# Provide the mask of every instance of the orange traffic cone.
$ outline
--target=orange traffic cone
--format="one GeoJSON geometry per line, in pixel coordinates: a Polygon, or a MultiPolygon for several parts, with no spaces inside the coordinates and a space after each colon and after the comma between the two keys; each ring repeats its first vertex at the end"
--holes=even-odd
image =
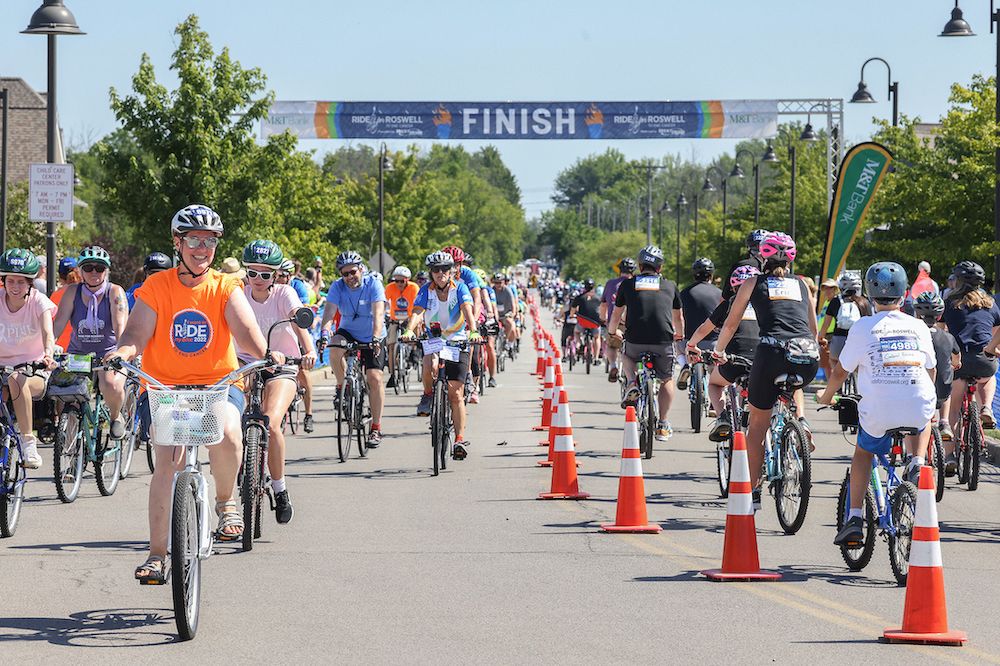
{"type": "Polygon", "coordinates": [[[544,373],[544,351],[543,342],[544,338],[537,333],[538,329],[536,325],[535,343],[536,351],[536,366],[534,372],[530,373],[533,375],[539,376],[544,373]]]}
{"type": "Polygon", "coordinates": [[[934,483],[934,469],[929,466],[921,466],[916,509],[911,543],[902,628],[884,631],[883,639],[890,642],[901,642],[960,645],[968,639],[965,631],[950,631],[948,625],[934,483]]]}
{"type": "MultiPolygon", "coordinates": [[[[565,391],[561,369],[559,365],[553,362],[555,379],[551,396],[551,402],[549,411],[550,415],[550,424],[552,423],[552,419],[556,414],[560,399],[560,394],[565,391]]],[[[549,447],[550,455],[554,444],[554,429],[550,427],[548,431],[548,438],[539,442],[539,446],[545,446],[549,447]]],[[[548,461],[551,465],[551,454],[548,461]]]]}
{"type": "Polygon", "coordinates": [[[601,524],[601,530],[607,532],[646,533],[656,533],[661,531],[661,526],[648,523],[643,477],[640,454],[637,419],[634,407],[629,406],[626,410],[623,450],[621,461],[616,518],[614,524],[601,524]]]}
{"type": "Polygon", "coordinates": [[[721,581],[742,580],[780,580],[781,573],[760,570],[751,486],[745,438],[743,432],[736,432],[733,437],[731,468],[722,568],[702,571],[702,574],[713,580],[721,581]]]}
{"type": "Polygon", "coordinates": [[[559,406],[553,427],[557,430],[554,441],[553,460],[550,492],[540,494],[537,499],[585,499],[590,495],[579,491],[572,431],[567,395],[564,390],[559,397],[559,406]]]}
{"type": "Polygon", "coordinates": [[[551,407],[554,382],[554,370],[551,357],[547,357],[545,368],[545,381],[543,390],[542,413],[540,425],[533,427],[533,430],[547,430],[551,424],[551,407]]]}

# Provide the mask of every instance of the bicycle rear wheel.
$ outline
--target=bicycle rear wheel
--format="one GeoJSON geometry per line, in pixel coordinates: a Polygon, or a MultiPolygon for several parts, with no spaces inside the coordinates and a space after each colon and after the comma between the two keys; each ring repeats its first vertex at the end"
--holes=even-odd
{"type": "Polygon", "coordinates": [[[64,503],[72,503],[77,497],[81,486],[85,463],[83,434],[80,429],[80,415],[75,406],[66,406],[59,417],[53,448],[53,476],[58,497],[64,503]]]}
{"type": "Polygon", "coordinates": [[[353,413],[354,399],[349,382],[345,381],[338,393],[338,399],[336,419],[337,423],[337,437],[338,455],[341,462],[346,462],[349,456],[351,445],[351,430],[353,423],[353,413]]]}
{"type": "Polygon", "coordinates": [[[181,640],[190,640],[196,635],[199,618],[201,583],[201,562],[199,555],[200,516],[197,507],[198,486],[196,477],[189,471],[183,471],[177,477],[174,489],[171,528],[171,548],[170,559],[173,603],[177,630],[181,640]]]}
{"type": "Polygon", "coordinates": [[[5,436],[0,458],[6,457],[6,465],[0,469],[0,488],[4,489],[0,497],[0,537],[12,537],[16,530],[23,502],[24,488],[26,477],[21,467],[17,447],[9,436],[5,436]]]}
{"type": "Polygon", "coordinates": [[[984,436],[982,429],[978,402],[975,398],[970,401],[969,413],[967,417],[968,432],[967,449],[970,463],[969,467],[968,486],[969,491],[977,491],[978,486],[984,436]]]}
{"type": "Polygon", "coordinates": [[[593,362],[592,351],[592,346],[589,338],[585,338],[585,345],[586,345],[584,354],[585,358],[585,364],[586,374],[590,375],[593,362]]]}
{"type": "Polygon", "coordinates": [[[260,511],[260,471],[262,467],[262,447],[265,434],[263,428],[255,423],[249,423],[244,432],[244,446],[243,465],[240,488],[244,526],[241,542],[243,551],[250,551],[253,547],[253,538],[259,533],[260,511]]]}
{"type": "Polygon", "coordinates": [[[786,421],[780,437],[779,462],[781,470],[780,478],[776,482],[775,500],[779,523],[786,534],[794,534],[801,528],[807,512],[811,487],[811,458],[809,441],[800,422],[794,416],[790,416],[786,421]]]}
{"type": "Polygon", "coordinates": [[[401,384],[403,393],[408,393],[409,387],[409,370],[407,360],[406,347],[401,343],[397,343],[400,351],[397,357],[396,365],[398,376],[397,381],[397,385],[401,384]]]}
{"type": "MultiPolygon", "coordinates": [[[[864,538],[861,545],[853,548],[843,545],[839,547],[843,560],[851,571],[860,571],[865,568],[870,561],[874,552],[877,524],[874,507],[876,503],[870,485],[866,491],[862,508],[864,517],[864,538]]],[[[848,469],[840,488],[837,505],[837,519],[836,523],[838,532],[843,528],[849,515],[850,503],[850,469],[848,469]]]]}
{"type": "Polygon", "coordinates": [[[367,391],[362,381],[356,384],[354,391],[355,395],[355,400],[353,410],[354,421],[353,428],[355,435],[360,456],[363,458],[367,456],[368,451],[367,440],[367,426],[371,420],[370,415],[366,415],[366,399],[367,391]]]}
{"type": "Polygon", "coordinates": [[[945,459],[942,439],[939,427],[934,425],[931,431],[932,436],[928,451],[931,466],[935,469],[935,475],[936,487],[935,489],[936,501],[939,502],[943,499],[945,488],[945,459]]]}
{"type": "Polygon", "coordinates": [[[692,366],[690,380],[690,404],[691,426],[694,433],[701,433],[703,409],[703,403],[705,399],[704,390],[705,381],[704,383],[705,368],[703,363],[696,363],[692,366]]]}
{"type": "Polygon", "coordinates": [[[120,474],[124,440],[112,440],[109,431],[109,422],[101,420],[96,430],[95,441],[95,460],[94,464],[95,478],[100,493],[104,496],[109,496],[113,495],[120,480],[120,474]]]}
{"type": "Polygon", "coordinates": [[[891,567],[898,585],[905,586],[908,574],[909,560],[917,502],[917,489],[909,482],[903,482],[895,490],[890,500],[892,520],[896,532],[888,535],[889,558],[891,567]]]}

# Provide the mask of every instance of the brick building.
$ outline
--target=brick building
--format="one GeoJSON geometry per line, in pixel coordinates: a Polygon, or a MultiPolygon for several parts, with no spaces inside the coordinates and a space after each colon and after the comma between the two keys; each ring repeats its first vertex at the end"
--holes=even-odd
{"type": "MultiPolygon", "coordinates": [[[[36,92],[23,79],[16,77],[0,77],[0,89],[7,88],[9,96],[8,107],[9,124],[8,135],[8,182],[14,183],[27,179],[30,163],[43,163],[47,161],[46,146],[47,110],[45,93],[36,92]]],[[[59,141],[56,148],[57,162],[62,162],[62,138],[60,130],[58,135],[59,141]]],[[[3,122],[0,117],[0,129],[3,122]]]]}

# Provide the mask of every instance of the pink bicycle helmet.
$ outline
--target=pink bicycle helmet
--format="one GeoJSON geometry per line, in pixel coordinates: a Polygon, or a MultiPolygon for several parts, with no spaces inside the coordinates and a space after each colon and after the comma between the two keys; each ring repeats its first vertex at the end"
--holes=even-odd
{"type": "Polygon", "coordinates": [[[787,234],[780,232],[771,232],[760,241],[759,250],[762,259],[766,261],[783,262],[793,262],[796,256],[796,248],[795,241],[787,234]]]}
{"type": "Polygon", "coordinates": [[[734,290],[738,290],[743,283],[749,279],[756,276],[761,275],[761,271],[757,268],[753,266],[739,266],[735,268],[730,277],[730,285],[734,290]]]}

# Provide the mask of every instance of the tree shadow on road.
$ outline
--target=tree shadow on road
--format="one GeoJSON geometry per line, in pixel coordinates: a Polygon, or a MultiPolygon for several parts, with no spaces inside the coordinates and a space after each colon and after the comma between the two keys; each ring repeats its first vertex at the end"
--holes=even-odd
{"type": "MultiPolygon", "coordinates": [[[[294,473],[286,472],[286,477],[299,478],[353,478],[376,479],[408,479],[431,478],[431,472],[430,468],[414,468],[410,469],[398,468],[396,469],[384,469],[348,471],[314,472],[300,472],[294,473]]],[[[442,474],[447,474],[449,470],[442,470],[442,474]]]]}
{"type": "Polygon", "coordinates": [[[894,579],[875,579],[862,575],[858,572],[852,572],[845,567],[816,566],[791,564],[776,567],[783,574],[790,572],[803,576],[804,579],[819,580],[836,585],[851,587],[855,587],[879,589],[890,589],[899,587],[894,579]]]}
{"type": "Polygon", "coordinates": [[[102,609],[74,613],[66,617],[0,617],[0,644],[7,642],[45,642],[55,645],[78,647],[105,648],[145,647],[166,644],[179,641],[175,633],[172,611],[157,609],[102,609]]]}

